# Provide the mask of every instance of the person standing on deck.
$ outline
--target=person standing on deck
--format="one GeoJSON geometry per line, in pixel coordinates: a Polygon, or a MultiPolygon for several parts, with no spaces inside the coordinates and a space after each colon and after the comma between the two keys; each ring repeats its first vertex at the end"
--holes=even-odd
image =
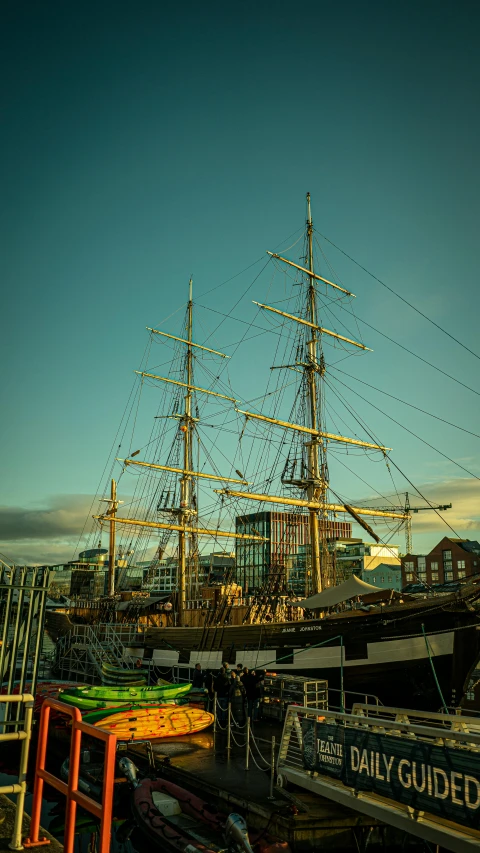
{"type": "Polygon", "coordinates": [[[245,688],[240,678],[238,678],[236,673],[232,671],[229,695],[229,701],[231,705],[231,711],[235,721],[240,728],[245,724],[245,709],[246,695],[245,688]]]}
{"type": "Polygon", "coordinates": [[[247,669],[243,676],[242,681],[246,691],[247,709],[247,713],[251,720],[257,719],[258,701],[256,687],[256,682],[255,671],[249,672],[247,669]]]}
{"type": "Polygon", "coordinates": [[[196,663],[194,671],[192,681],[192,689],[200,689],[203,687],[204,679],[204,674],[201,667],[201,663],[196,663]]]}
{"type": "Polygon", "coordinates": [[[254,717],[253,715],[254,722],[262,718],[263,703],[263,699],[265,692],[264,675],[265,675],[264,671],[260,670],[256,672],[254,685],[255,687],[255,702],[253,711],[254,717]]]}

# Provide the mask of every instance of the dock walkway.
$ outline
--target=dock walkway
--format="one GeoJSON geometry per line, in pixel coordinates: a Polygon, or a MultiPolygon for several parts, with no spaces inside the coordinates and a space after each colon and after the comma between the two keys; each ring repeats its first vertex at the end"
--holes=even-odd
{"type": "MultiPolygon", "coordinates": [[[[207,731],[195,735],[178,738],[163,739],[152,744],[156,768],[159,774],[211,801],[224,812],[240,810],[245,816],[250,826],[260,830],[268,828],[270,833],[290,843],[296,851],[334,848],[346,850],[362,848],[361,840],[375,832],[381,837],[385,829],[381,822],[338,805],[326,799],[298,789],[294,795],[274,789],[274,799],[269,799],[270,789],[270,746],[258,740],[264,759],[256,758],[265,771],[259,770],[250,757],[250,770],[245,770],[245,749],[233,745],[229,756],[227,750],[226,735],[207,731]]],[[[279,745],[282,727],[274,723],[257,723],[253,729],[255,735],[269,741],[274,733],[279,745]]],[[[129,745],[130,758],[145,771],[147,757],[145,745],[129,745]]],[[[235,736],[239,743],[244,743],[245,737],[241,732],[235,736]]]]}

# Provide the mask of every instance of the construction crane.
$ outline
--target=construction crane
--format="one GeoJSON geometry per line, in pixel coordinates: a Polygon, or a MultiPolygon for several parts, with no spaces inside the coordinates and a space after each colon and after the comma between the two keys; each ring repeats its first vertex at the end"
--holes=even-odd
{"type": "Polygon", "coordinates": [[[398,507],[394,507],[394,509],[402,510],[406,514],[405,525],[406,555],[412,553],[412,513],[416,513],[427,510],[444,511],[452,508],[452,504],[436,505],[421,506],[415,507],[410,505],[409,492],[405,492],[405,505],[398,507]]]}
{"type": "Polygon", "coordinates": [[[422,506],[418,507],[413,507],[410,505],[409,494],[407,491],[405,494],[405,502],[404,509],[407,515],[405,526],[406,548],[406,553],[411,554],[413,546],[412,543],[412,523],[411,514],[426,510],[444,511],[452,508],[452,504],[422,506]]]}

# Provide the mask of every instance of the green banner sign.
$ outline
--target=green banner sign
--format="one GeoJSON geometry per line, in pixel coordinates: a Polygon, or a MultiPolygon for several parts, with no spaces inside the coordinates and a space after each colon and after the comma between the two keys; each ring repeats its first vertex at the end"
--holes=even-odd
{"type": "Polygon", "coordinates": [[[357,791],[371,791],[412,807],[472,828],[480,828],[480,753],[460,748],[441,747],[416,739],[376,733],[366,729],[347,728],[335,723],[330,724],[304,718],[302,722],[303,740],[303,759],[305,768],[337,779],[357,791]]]}

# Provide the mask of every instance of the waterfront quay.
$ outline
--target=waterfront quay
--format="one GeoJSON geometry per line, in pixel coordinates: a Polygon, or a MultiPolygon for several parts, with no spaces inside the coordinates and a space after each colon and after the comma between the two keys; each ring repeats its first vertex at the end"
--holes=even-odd
{"type": "Polygon", "coordinates": [[[317,849],[358,850],[363,848],[367,838],[372,846],[389,841],[390,845],[401,842],[399,833],[388,831],[381,821],[363,815],[299,788],[287,791],[272,784],[272,737],[275,737],[275,762],[281,741],[282,727],[279,723],[262,721],[253,725],[250,736],[250,756],[247,763],[246,738],[245,729],[233,730],[230,749],[227,744],[228,732],[211,732],[153,743],[150,751],[147,744],[128,745],[128,754],[141,769],[149,770],[152,760],[155,772],[215,803],[220,810],[225,812],[238,811],[246,817],[249,826],[259,831],[265,830],[267,826],[272,835],[289,843],[291,849],[300,853],[317,849]]]}

